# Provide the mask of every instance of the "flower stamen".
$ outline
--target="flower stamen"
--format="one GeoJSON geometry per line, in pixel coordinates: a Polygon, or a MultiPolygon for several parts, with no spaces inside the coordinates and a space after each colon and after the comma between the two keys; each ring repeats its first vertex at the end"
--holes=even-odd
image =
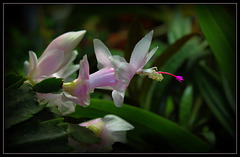
{"type": "Polygon", "coordinates": [[[139,74],[141,76],[147,76],[152,79],[160,82],[164,79],[162,75],[163,74],[161,74],[157,72],[157,68],[155,67],[148,69],[142,69],[136,72],[136,74],[139,74]]]}

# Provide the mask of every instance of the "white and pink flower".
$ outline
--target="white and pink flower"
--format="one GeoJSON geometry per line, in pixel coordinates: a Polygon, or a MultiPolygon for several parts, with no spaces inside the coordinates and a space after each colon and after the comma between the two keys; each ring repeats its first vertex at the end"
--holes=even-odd
{"type": "Polygon", "coordinates": [[[37,83],[46,78],[51,77],[57,76],[58,77],[65,77],[65,78],[77,70],[78,70],[77,66],[73,66],[69,67],[68,66],[76,57],[77,53],[76,49],[74,52],[73,50],[81,40],[86,32],[85,30],[81,31],[73,32],[68,32],[58,37],[49,44],[49,45],[40,57],[38,60],[36,55],[33,51],[29,51],[29,62],[27,61],[23,64],[25,64],[25,70],[28,80],[33,84],[37,83]]]}
{"type": "MultiPolygon", "coordinates": [[[[29,62],[26,60],[24,64],[25,68],[25,72],[27,76],[28,81],[33,85],[39,82],[44,79],[51,77],[63,78],[65,82],[71,74],[75,72],[79,69],[79,65],[72,65],[73,60],[75,59],[78,53],[74,48],[78,45],[87,31],[83,30],[82,31],[68,32],[58,37],[50,43],[38,60],[36,55],[33,51],[29,51],[29,62]]],[[[43,102],[47,102],[49,107],[53,106],[57,107],[61,114],[65,115],[74,112],[76,104],[72,101],[70,101],[64,96],[69,94],[67,92],[63,92],[59,94],[46,93],[48,94],[40,93],[36,93],[39,99],[43,102]]]]}
{"type": "Polygon", "coordinates": [[[94,46],[95,52],[98,62],[98,67],[100,70],[111,71],[114,69],[115,77],[115,81],[111,81],[117,83],[111,86],[106,86],[106,89],[111,89],[113,90],[112,95],[114,102],[117,107],[121,107],[123,103],[124,98],[126,89],[128,86],[132,78],[135,74],[146,75],[155,80],[160,81],[163,79],[162,74],[169,74],[173,76],[175,76],[178,81],[182,81],[183,80],[181,76],[176,76],[172,74],[164,72],[158,72],[155,67],[147,69],[142,69],[151,58],[154,54],[158,48],[158,47],[153,48],[149,53],[149,50],[152,39],[153,33],[153,31],[151,31],[140,40],[135,46],[131,55],[129,64],[123,57],[117,56],[112,56],[109,50],[100,40],[96,39],[94,39],[94,46]]]}
{"type": "Polygon", "coordinates": [[[78,142],[73,140],[74,139],[69,138],[69,144],[75,148],[74,152],[106,152],[111,150],[112,149],[112,145],[116,142],[127,143],[126,132],[135,128],[129,123],[121,118],[115,115],[110,114],[103,117],[104,118],[99,118],[95,119],[85,122],[79,124],[79,125],[87,128],[93,131],[96,136],[100,138],[101,138],[101,142],[97,144],[87,145],[82,145],[78,142]]]}

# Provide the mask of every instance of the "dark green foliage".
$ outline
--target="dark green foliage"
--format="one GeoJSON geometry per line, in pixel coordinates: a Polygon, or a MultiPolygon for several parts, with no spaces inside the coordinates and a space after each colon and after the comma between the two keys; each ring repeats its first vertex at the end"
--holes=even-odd
{"type": "Polygon", "coordinates": [[[4,78],[4,87],[5,89],[10,88],[17,88],[22,85],[22,83],[27,79],[23,77],[24,76],[14,74],[10,73],[12,74],[7,74],[4,78]]]}
{"type": "Polygon", "coordinates": [[[58,93],[62,91],[63,78],[62,80],[62,78],[58,78],[53,77],[45,79],[38,83],[33,86],[34,91],[41,93],[58,93]]]}
{"type": "Polygon", "coordinates": [[[38,98],[37,97],[34,91],[32,91],[31,85],[27,83],[25,83],[20,87],[16,89],[17,88],[10,88],[6,89],[4,97],[5,99],[4,111],[5,123],[5,128],[8,128],[14,125],[24,121],[30,118],[35,114],[42,110],[43,109],[45,105],[43,104],[39,104],[38,98]]]}
{"type": "Polygon", "coordinates": [[[95,144],[99,142],[100,142],[101,139],[95,136],[95,134],[90,130],[84,127],[80,126],[77,124],[68,124],[68,128],[67,131],[71,136],[73,139],[79,142],[89,144],[95,144]]]}
{"type": "Polygon", "coordinates": [[[45,152],[67,152],[71,150],[72,150],[70,146],[68,146],[68,142],[66,130],[68,125],[62,122],[63,118],[58,118],[60,119],[53,119],[41,122],[33,120],[29,120],[25,122],[20,125],[16,125],[10,129],[6,131],[6,152],[13,152],[17,153],[22,152],[33,152],[38,153],[45,152]]]}

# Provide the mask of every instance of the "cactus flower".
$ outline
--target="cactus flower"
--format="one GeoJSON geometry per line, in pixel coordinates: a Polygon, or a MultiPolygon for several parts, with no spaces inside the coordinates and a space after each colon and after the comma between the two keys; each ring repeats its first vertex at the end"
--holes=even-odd
{"type": "Polygon", "coordinates": [[[81,145],[77,142],[71,139],[69,139],[69,144],[74,147],[76,152],[100,152],[111,151],[112,147],[111,146],[116,142],[120,142],[125,143],[127,142],[126,135],[126,131],[128,131],[134,129],[134,127],[130,124],[121,118],[115,115],[110,114],[103,117],[104,118],[99,118],[85,122],[78,124],[91,130],[95,133],[95,135],[101,138],[101,142],[97,144],[87,145],[81,145]]]}
{"type": "MultiPolygon", "coordinates": [[[[40,57],[38,60],[36,55],[33,51],[29,51],[29,63],[25,61],[25,68],[29,68],[30,69],[24,71],[28,72],[27,77],[30,82],[30,83],[34,84],[46,78],[54,76],[57,73],[63,69],[75,58],[77,53],[73,50],[81,40],[86,32],[85,30],[81,31],[73,32],[68,32],[58,37],[49,44],[49,45],[40,57]]],[[[72,71],[77,70],[76,66],[69,70],[72,71]]]]}
{"type": "MultiPolygon", "coordinates": [[[[109,50],[100,40],[96,39],[94,39],[94,48],[95,52],[98,62],[98,68],[101,69],[111,69],[113,68],[115,72],[115,79],[116,79],[118,83],[116,85],[112,86],[112,91],[113,89],[112,95],[115,105],[119,107],[122,106],[126,88],[127,88],[132,78],[135,74],[136,73],[141,70],[153,55],[159,47],[156,47],[149,52],[148,52],[151,42],[153,34],[153,31],[151,31],[136,44],[132,53],[129,63],[127,63],[125,59],[119,56],[112,56],[109,50]]],[[[157,74],[161,79],[161,74],[157,74]]]]}
{"type": "MultiPolygon", "coordinates": [[[[112,95],[114,102],[117,107],[121,107],[123,103],[125,92],[132,78],[135,74],[146,75],[150,78],[158,81],[162,81],[163,79],[162,73],[163,74],[168,74],[170,73],[158,72],[157,72],[155,67],[147,69],[142,69],[151,58],[154,54],[158,48],[158,47],[153,48],[149,53],[149,50],[152,39],[153,33],[153,31],[151,31],[140,40],[135,46],[131,55],[129,64],[123,57],[117,56],[112,56],[109,50],[100,40],[96,39],[94,39],[94,48],[95,52],[98,62],[98,68],[101,69],[109,70],[113,68],[115,73],[115,78],[117,83],[110,87],[106,87],[107,89],[111,89],[113,90],[112,95]]],[[[178,76],[176,76],[177,80],[182,81],[182,77],[178,76]]]]}
{"type": "MultiPolygon", "coordinates": [[[[27,61],[24,62],[25,70],[26,75],[29,82],[33,85],[39,82],[44,79],[51,77],[63,78],[65,82],[69,79],[67,77],[79,69],[79,65],[72,65],[73,60],[75,59],[78,53],[76,50],[73,50],[82,39],[86,32],[85,30],[81,30],[83,31],[68,32],[58,37],[52,41],[40,57],[38,60],[36,55],[33,51],[29,51],[29,62],[27,61]]],[[[57,107],[61,114],[65,115],[74,112],[76,104],[74,102],[70,101],[65,97],[69,93],[63,92],[59,94],[53,94],[49,93],[45,94],[41,93],[36,93],[39,99],[44,102],[48,102],[49,107],[53,106],[57,107]]]]}

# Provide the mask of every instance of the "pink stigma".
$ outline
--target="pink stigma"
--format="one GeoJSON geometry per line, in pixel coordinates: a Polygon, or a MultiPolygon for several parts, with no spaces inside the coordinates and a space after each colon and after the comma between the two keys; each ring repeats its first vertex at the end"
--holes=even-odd
{"type": "Polygon", "coordinates": [[[182,82],[184,80],[182,76],[177,76],[173,74],[165,72],[157,72],[157,73],[170,75],[176,78],[177,81],[182,82]]]}
{"type": "Polygon", "coordinates": [[[179,80],[177,81],[182,82],[184,80],[182,76],[176,76],[176,80],[179,80]]]}

